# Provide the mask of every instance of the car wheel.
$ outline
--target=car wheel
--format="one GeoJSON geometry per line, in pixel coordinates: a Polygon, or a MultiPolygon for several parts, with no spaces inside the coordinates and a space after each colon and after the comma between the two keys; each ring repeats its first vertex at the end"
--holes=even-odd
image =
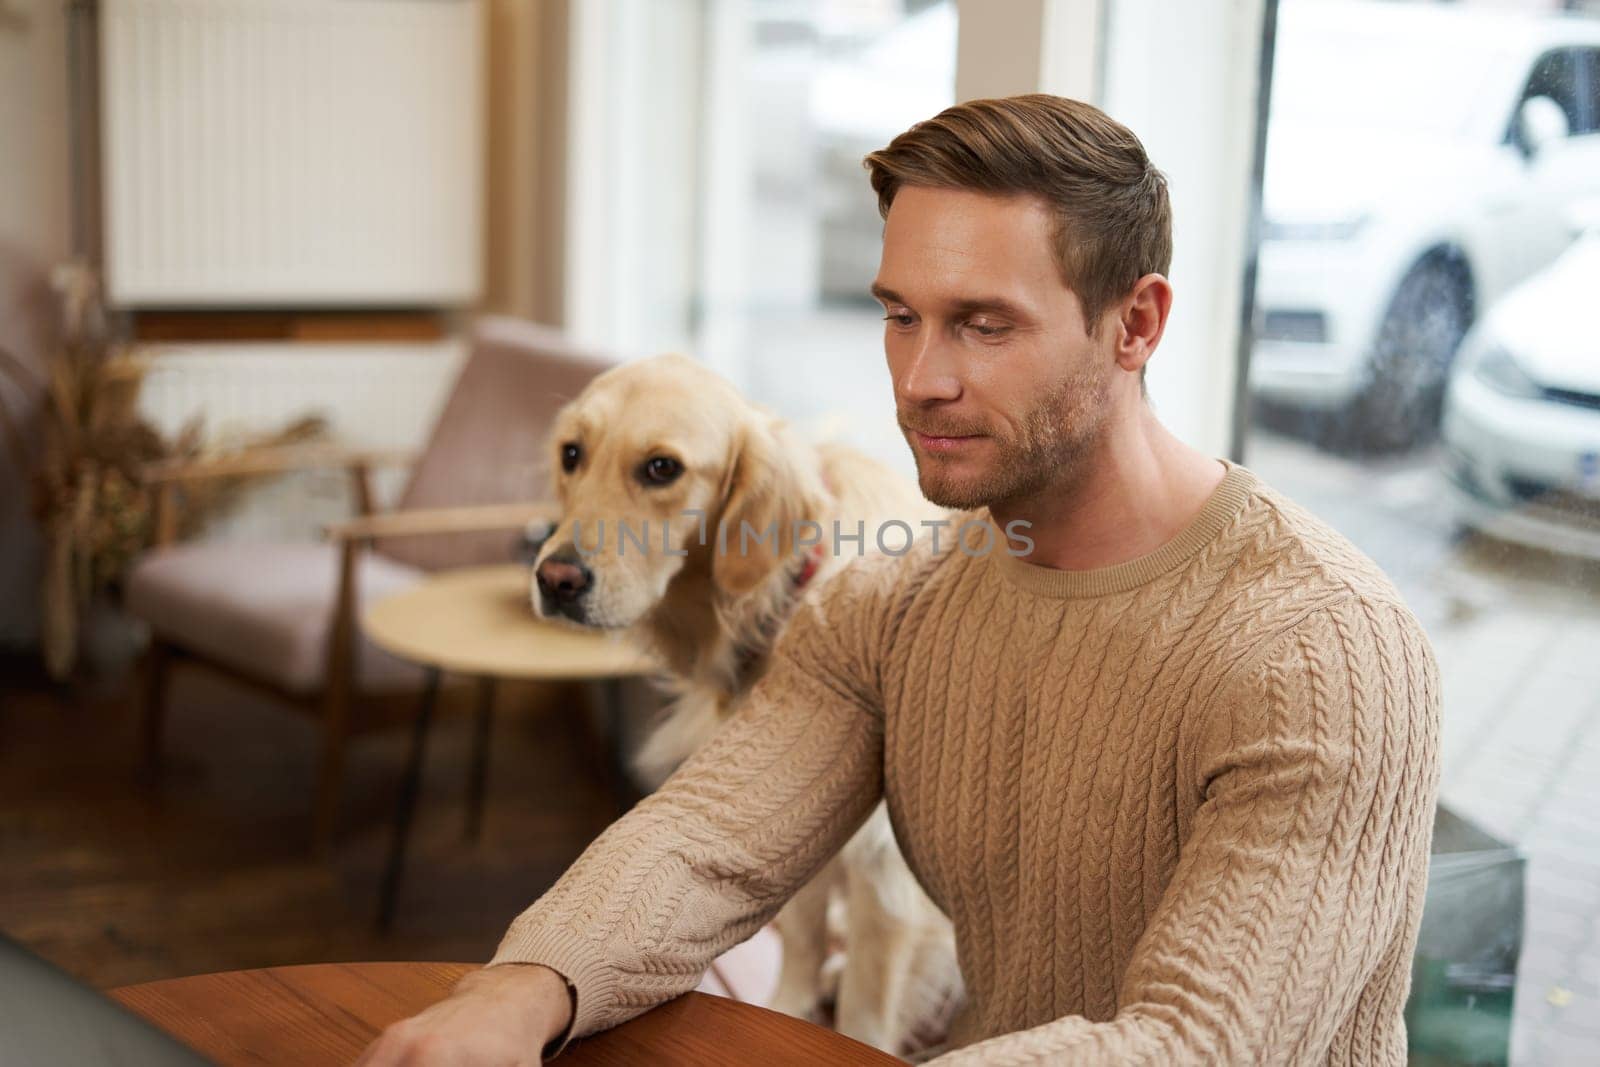
{"type": "Polygon", "coordinates": [[[1424,443],[1436,434],[1448,368],[1472,318],[1470,287],[1460,267],[1440,257],[1421,262],[1401,282],[1380,327],[1371,354],[1369,382],[1353,406],[1345,427],[1353,447],[1396,451],[1424,443]]]}

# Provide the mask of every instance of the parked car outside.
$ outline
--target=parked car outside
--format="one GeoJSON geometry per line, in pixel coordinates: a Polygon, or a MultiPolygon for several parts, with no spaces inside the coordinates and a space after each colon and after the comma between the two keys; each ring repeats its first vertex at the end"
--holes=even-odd
{"type": "Polygon", "coordinates": [[[1593,319],[1596,294],[1600,294],[1600,228],[1590,230],[1553,264],[1522,283],[1493,306],[1464,342],[1444,399],[1442,434],[1446,470],[1460,521],[1494,536],[1560,552],[1600,558],[1600,332],[1585,325],[1593,319]]]}
{"type": "Polygon", "coordinates": [[[1573,201],[1600,193],[1600,19],[1465,9],[1448,5],[1288,0],[1280,7],[1263,192],[1264,230],[1258,269],[1256,337],[1249,376],[1254,395],[1295,408],[1338,413],[1364,443],[1390,447],[1412,443],[1431,429],[1452,357],[1479,309],[1560,255],[1573,238],[1566,211],[1573,201]]]}

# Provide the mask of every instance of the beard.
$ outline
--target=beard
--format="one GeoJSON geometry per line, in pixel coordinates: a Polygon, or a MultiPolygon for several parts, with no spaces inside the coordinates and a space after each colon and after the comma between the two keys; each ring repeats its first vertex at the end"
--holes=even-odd
{"type": "Polygon", "coordinates": [[[1088,369],[1055,383],[1021,416],[1013,432],[973,419],[957,421],[902,412],[899,422],[909,444],[914,441],[913,430],[934,436],[982,435],[993,450],[976,470],[972,461],[962,463],[945,456],[923,454],[912,444],[920,488],[929,501],[941,507],[966,510],[1021,502],[1077,480],[1104,437],[1109,416],[1110,376],[1088,369]]]}

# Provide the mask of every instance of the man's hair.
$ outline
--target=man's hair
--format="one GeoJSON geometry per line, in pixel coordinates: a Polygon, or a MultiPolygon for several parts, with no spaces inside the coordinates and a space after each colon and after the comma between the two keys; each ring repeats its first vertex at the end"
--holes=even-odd
{"type": "Polygon", "coordinates": [[[863,159],[885,220],[898,189],[905,185],[967,190],[998,195],[1033,195],[1042,198],[1056,217],[1052,237],[1063,282],[1078,295],[1090,333],[1096,330],[1102,312],[1128,292],[1143,274],[1169,272],[1172,244],[1171,211],[1165,177],[1152,164],[1134,132],[1088,103],[1046,93],[966,101],[915,125],[863,159]]]}

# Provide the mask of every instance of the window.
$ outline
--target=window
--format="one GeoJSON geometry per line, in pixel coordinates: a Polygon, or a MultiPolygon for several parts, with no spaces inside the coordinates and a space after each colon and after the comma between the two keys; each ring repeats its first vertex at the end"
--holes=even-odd
{"type": "Polygon", "coordinates": [[[1585,132],[1588,127],[1588,108],[1580,96],[1579,63],[1580,54],[1572,50],[1561,50],[1548,53],[1541,57],[1535,65],[1519,104],[1535,97],[1542,96],[1550,98],[1560,106],[1567,119],[1569,130],[1573,133],[1585,132]]]}
{"type": "Polygon", "coordinates": [[[719,157],[724,173],[704,186],[702,213],[725,221],[712,227],[705,258],[722,272],[702,293],[697,349],[713,364],[731,375],[756,401],[773,405],[820,435],[846,440],[909,474],[912,463],[894,419],[882,342],[882,311],[867,293],[880,257],[882,221],[861,160],[899,132],[954,102],[957,11],[950,0],[860,3],[767,0],[751,4],[749,23],[715,62],[733,72],[734,91],[723,95],[741,105],[717,117],[725,128],[710,132],[735,148],[719,157]]]}
{"type": "Polygon", "coordinates": [[[1586,135],[1600,131],[1600,47],[1577,51],[1578,88],[1579,98],[1583,106],[1583,121],[1574,129],[1586,135]]]}
{"type": "Polygon", "coordinates": [[[1600,1004],[1600,834],[1593,831],[1600,776],[1600,417],[1600,349],[1588,295],[1600,291],[1600,138],[1575,136],[1532,144],[1508,135],[1525,100],[1553,99],[1574,134],[1593,133],[1600,118],[1600,18],[1556,14],[1548,3],[1365,3],[1354,0],[1280,0],[1269,119],[1245,463],[1330,522],[1385,568],[1427,628],[1441,664],[1443,692],[1442,848],[1478,854],[1476,873],[1437,854],[1411,1006],[1413,1062],[1578,1062],[1593,1058],[1600,1004]],[[1432,892],[1442,878],[1458,878],[1451,896],[1432,892]]]}

